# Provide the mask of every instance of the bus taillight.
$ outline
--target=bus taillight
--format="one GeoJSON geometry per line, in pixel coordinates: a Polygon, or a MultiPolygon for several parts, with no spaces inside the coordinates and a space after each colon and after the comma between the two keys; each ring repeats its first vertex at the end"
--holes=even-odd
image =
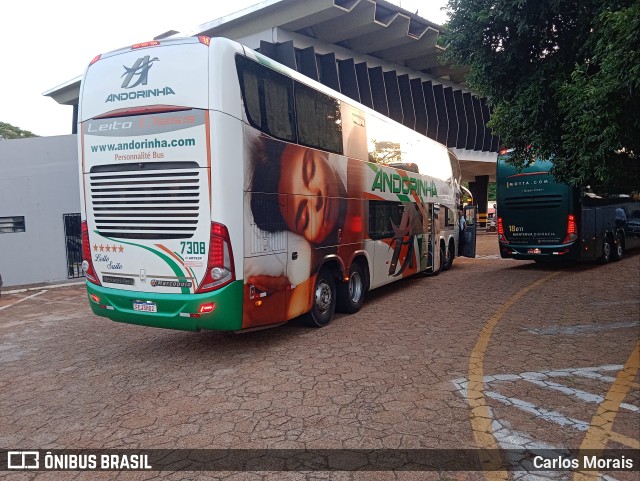
{"type": "Polygon", "coordinates": [[[91,250],[89,239],[87,222],[83,221],[81,225],[82,245],[82,250],[83,258],[82,267],[85,274],[86,279],[94,284],[101,285],[101,284],[95,272],[92,261],[91,250]]]}
{"type": "Polygon", "coordinates": [[[569,214],[567,221],[567,233],[565,238],[562,243],[565,244],[575,241],[577,238],[577,227],[574,214],[569,214]]]}
{"type": "Polygon", "coordinates": [[[497,220],[497,230],[499,241],[501,241],[505,243],[509,243],[508,242],[504,234],[503,221],[502,217],[498,217],[497,220]]]}
{"type": "Polygon", "coordinates": [[[226,226],[215,222],[211,224],[211,229],[208,264],[205,276],[196,293],[202,293],[214,290],[224,286],[235,280],[234,263],[229,234],[226,226]]]}

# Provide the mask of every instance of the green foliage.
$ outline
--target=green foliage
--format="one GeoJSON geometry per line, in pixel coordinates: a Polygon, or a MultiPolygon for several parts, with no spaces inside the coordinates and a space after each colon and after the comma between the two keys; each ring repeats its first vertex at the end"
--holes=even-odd
{"type": "Polygon", "coordinates": [[[446,35],[448,59],[470,67],[468,81],[471,88],[488,97],[492,107],[491,127],[504,145],[514,149],[510,162],[522,167],[536,158],[553,158],[556,178],[574,185],[640,186],[640,59],[640,0],[449,0],[450,21],[446,35]]]}
{"type": "Polygon", "coordinates": [[[37,137],[37,135],[29,131],[23,130],[8,123],[0,122],[0,139],[16,139],[32,137],[37,137]]]}

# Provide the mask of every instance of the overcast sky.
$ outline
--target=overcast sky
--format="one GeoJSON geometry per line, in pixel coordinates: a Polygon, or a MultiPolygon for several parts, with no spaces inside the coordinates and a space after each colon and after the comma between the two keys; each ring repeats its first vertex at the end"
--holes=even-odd
{"type": "MultiPolygon", "coordinates": [[[[191,0],[181,0],[170,2],[163,0],[110,0],[106,2],[89,2],[85,0],[15,0],[4,2],[0,19],[0,120],[42,136],[71,134],[72,107],[57,104],[51,97],[44,97],[42,93],[81,75],[89,61],[98,54],[150,39],[169,30],[187,32],[202,24],[259,3],[255,0],[234,0],[230,2],[191,0]]],[[[431,21],[442,24],[447,20],[441,9],[447,0],[390,0],[394,3],[431,21]]]]}

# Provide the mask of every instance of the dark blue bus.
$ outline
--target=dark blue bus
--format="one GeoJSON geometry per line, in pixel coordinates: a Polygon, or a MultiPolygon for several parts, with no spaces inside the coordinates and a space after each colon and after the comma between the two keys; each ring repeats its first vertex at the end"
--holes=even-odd
{"type": "Polygon", "coordinates": [[[552,165],[551,161],[539,160],[520,171],[506,163],[509,154],[503,154],[498,157],[497,168],[497,227],[501,257],[539,261],[559,259],[599,260],[604,263],[622,258],[626,249],[640,246],[640,197],[637,191],[624,194],[608,195],[594,193],[556,182],[550,172],[552,165]]]}

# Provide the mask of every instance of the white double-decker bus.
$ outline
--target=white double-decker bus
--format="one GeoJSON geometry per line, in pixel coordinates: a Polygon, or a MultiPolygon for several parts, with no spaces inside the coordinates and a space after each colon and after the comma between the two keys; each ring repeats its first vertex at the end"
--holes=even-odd
{"type": "Polygon", "coordinates": [[[360,309],[368,290],[420,272],[435,274],[450,267],[458,253],[459,168],[457,160],[445,147],[304,76],[230,40],[189,37],[143,43],[98,56],[89,65],[81,86],[78,132],[83,206],[83,258],[92,312],[116,321],[183,330],[215,329],[239,331],[279,324],[303,314],[310,325],[319,327],[330,323],[336,309],[350,314],[360,309]]]}

